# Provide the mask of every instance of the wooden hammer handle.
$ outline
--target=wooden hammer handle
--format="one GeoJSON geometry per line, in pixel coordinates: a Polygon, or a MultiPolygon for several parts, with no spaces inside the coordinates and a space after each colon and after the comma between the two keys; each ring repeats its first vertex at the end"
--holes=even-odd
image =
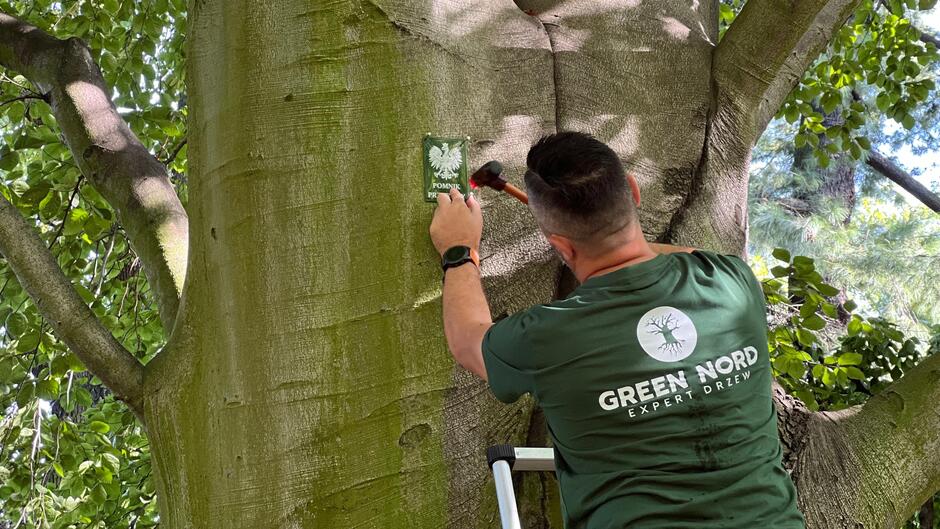
{"type": "Polygon", "coordinates": [[[525,192],[524,192],[512,184],[506,183],[503,190],[517,199],[524,204],[528,204],[528,198],[525,192]]]}

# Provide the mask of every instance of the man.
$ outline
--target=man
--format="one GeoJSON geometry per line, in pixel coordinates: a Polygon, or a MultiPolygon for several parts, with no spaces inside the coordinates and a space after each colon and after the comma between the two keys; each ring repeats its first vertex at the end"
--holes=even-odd
{"type": "Polygon", "coordinates": [[[759,283],[741,258],[692,249],[647,244],[638,221],[639,188],[633,176],[626,176],[617,155],[603,143],[583,133],[563,132],[542,138],[528,153],[525,179],[531,210],[548,241],[582,284],[565,299],[535,306],[493,324],[474,257],[481,238],[482,216],[478,202],[457,193],[441,194],[430,229],[432,240],[444,259],[443,311],[446,340],[457,362],[487,381],[496,397],[507,404],[530,392],[543,409],[553,443],[564,517],[567,529],[660,528],[804,528],[803,518],[797,508],[795,489],[783,467],[771,386],[764,301],[759,283]]]}

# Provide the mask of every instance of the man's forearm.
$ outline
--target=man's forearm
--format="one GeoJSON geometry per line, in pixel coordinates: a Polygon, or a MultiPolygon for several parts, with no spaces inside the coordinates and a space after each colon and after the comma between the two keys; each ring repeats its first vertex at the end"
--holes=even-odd
{"type": "Polygon", "coordinates": [[[458,363],[485,380],[487,379],[485,367],[482,358],[482,339],[487,330],[492,324],[490,310],[482,288],[479,269],[470,262],[447,270],[444,283],[442,299],[445,336],[451,352],[458,363]]]}

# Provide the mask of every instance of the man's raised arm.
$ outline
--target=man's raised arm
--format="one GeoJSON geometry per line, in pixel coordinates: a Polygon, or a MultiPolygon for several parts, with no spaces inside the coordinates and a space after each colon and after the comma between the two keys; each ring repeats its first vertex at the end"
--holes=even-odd
{"type": "MultiPolygon", "coordinates": [[[[482,356],[482,343],[485,333],[493,325],[488,304],[483,292],[478,259],[448,267],[445,271],[442,299],[444,328],[448,346],[457,363],[485,380],[487,375],[482,356]]],[[[430,234],[435,247],[442,256],[453,248],[463,246],[469,248],[472,255],[477,256],[482,230],[482,214],[479,204],[472,195],[465,201],[458,189],[452,189],[450,194],[438,194],[438,204],[430,228],[430,234]]]]}

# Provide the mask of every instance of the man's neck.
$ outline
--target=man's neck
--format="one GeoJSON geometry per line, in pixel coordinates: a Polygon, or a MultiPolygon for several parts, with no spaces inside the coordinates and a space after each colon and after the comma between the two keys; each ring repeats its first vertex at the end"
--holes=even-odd
{"type": "Polygon", "coordinates": [[[645,239],[639,237],[613,251],[593,259],[587,259],[584,263],[580,263],[573,272],[581,284],[590,278],[612,272],[618,269],[638,264],[656,257],[657,253],[651,249],[645,239]]]}

